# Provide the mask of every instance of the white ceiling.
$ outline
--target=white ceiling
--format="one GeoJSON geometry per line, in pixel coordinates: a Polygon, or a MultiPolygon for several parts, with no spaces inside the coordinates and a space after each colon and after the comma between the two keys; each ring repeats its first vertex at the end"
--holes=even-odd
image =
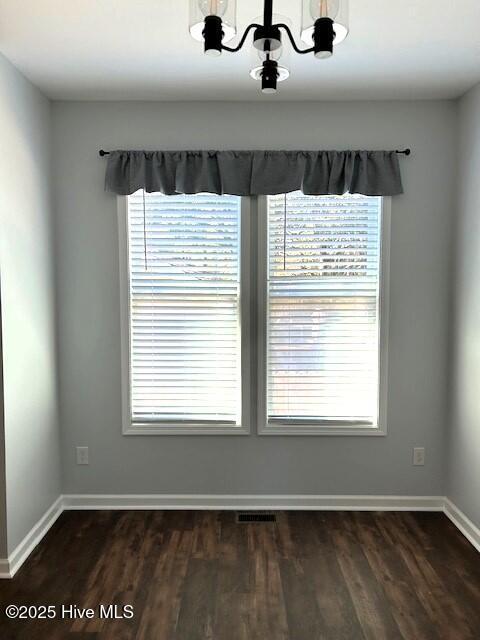
{"type": "MultiPolygon", "coordinates": [[[[248,73],[253,61],[249,46],[240,54],[224,54],[218,59],[203,56],[201,44],[192,40],[188,32],[188,0],[0,0],[0,50],[35,84],[53,99],[206,100],[323,100],[445,98],[457,97],[480,81],[480,0],[350,0],[350,37],[336,48],[335,57],[325,62],[291,53],[289,57],[290,76],[274,97],[263,96],[248,73]]],[[[262,12],[263,0],[238,0],[238,28],[242,29],[262,12]]],[[[295,35],[300,31],[301,0],[274,0],[275,11],[292,19],[295,35]]]]}

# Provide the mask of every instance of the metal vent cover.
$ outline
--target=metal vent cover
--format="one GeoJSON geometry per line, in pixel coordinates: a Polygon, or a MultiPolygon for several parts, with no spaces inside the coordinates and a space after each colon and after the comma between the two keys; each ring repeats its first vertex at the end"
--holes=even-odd
{"type": "Polygon", "coordinates": [[[237,512],[237,523],[244,523],[267,522],[276,522],[276,516],[274,513],[264,512],[237,512]]]}

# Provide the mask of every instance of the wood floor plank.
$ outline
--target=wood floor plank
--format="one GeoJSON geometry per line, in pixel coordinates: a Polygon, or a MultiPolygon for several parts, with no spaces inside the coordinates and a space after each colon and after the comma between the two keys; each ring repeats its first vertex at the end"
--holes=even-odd
{"type": "Polygon", "coordinates": [[[412,587],[408,569],[396,545],[391,543],[389,539],[382,535],[381,529],[376,525],[382,517],[382,513],[372,518],[371,514],[360,513],[354,515],[356,527],[356,534],[369,564],[377,580],[382,587],[389,604],[390,609],[400,631],[404,638],[414,638],[418,640],[436,640],[436,636],[431,624],[427,613],[412,587]]]}
{"type": "Polygon", "coordinates": [[[377,581],[365,555],[365,551],[355,535],[354,525],[351,514],[342,514],[341,519],[331,533],[336,549],[343,574],[365,637],[369,640],[402,640],[402,635],[397,625],[390,609],[382,585],[377,581]]]}
{"type": "Polygon", "coordinates": [[[314,586],[315,596],[326,635],[329,640],[364,640],[365,637],[350,594],[342,573],[330,534],[332,520],[337,517],[330,512],[314,513],[316,522],[312,528],[312,533],[316,543],[316,551],[310,556],[306,565],[307,578],[314,586]]]}
{"type": "Polygon", "coordinates": [[[185,578],[185,584],[182,592],[175,636],[175,640],[213,640],[214,612],[214,595],[216,591],[216,569],[217,561],[208,559],[200,559],[193,556],[188,563],[188,569],[185,578]]]}
{"type": "MultiPolygon", "coordinates": [[[[408,568],[411,578],[411,584],[429,617],[431,626],[441,629],[444,637],[449,640],[478,640],[478,636],[472,636],[469,622],[466,618],[464,603],[464,597],[458,598],[452,583],[443,581],[437,573],[429,560],[430,549],[419,543],[416,527],[411,524],[418,521],[400,512],[393,518],[383,521],[389,529],[396,542],[399,552],[408,568]]],[[[435,549],[433,537],[432,544],[435,549]]]]}
{"type": "MultiPolygon", "coordinates": [[[[132,561],[136,563],[138,556],[135,552],[139,537],[144,534],[145,518],[140,519],[136,513],[132,515],[123,512],[117,520],[116,525],[101,554],[87,584],[86,600],[82,603],[84,607],[95,608],[100,604],[113,603],[120,587],[124,582],[125,574],[133,570],[132,561]],[[129,550],[134,551],[129,555],[129,550]]],[[[105,621],[96,617],[90,620],[86,619],[75,620],[71,628],[72,632],[79,632],[84,631],[90,633],[101,631],[105,625],[105,621]]]]}
{"type": "Polygon", "coordinates": [[[272,637],[282,640],[289,639],[282,581],[278,560],[273,554],[268,552],[268,547],[259,546],[255,551],[253,563],[254,569],[252,588],[247,599],[248,615],[248,627],[251,637],[255,640],[272,637]]]}
{"type": "Polygon", "coordinates": [[[162,553],[158,556],[154,575],[147,587],[148,591],[147,601],[143,609],[137,610],[135,614],[139,624],[139,629],[135,638],[139,640],[149,640],[153,637],[157,640],[172,640],[176,627],[180,609],[180,604],[185,585],[185,579],[188,570],[193,542],[192,531],[170,530],[167,544],[162,547],[162,553]]]}
{"type": "Polygon", "coordinates": [[[313,584],[308,578],[308,562],[303,558],[281,560],[281,569],[282,579],[289,631],[289,637],[301,640],[309,640],[314,637],[323,640],[328,640],[327,631],[322,620],[313,584]]]}
{"type": "Polygon", "coordinates": [[[461,617],[466,625],[470,630],[470,637],[475,638],[479,637],[480,570],[476,558],[478,553],[465,538],[466,545],[457,545],[456,530],[451,522],[445,529],[445,534],[440,537],[435,536],[436,528],[439,521],[438,514],[425,515],[426,517],[414,519],[410,526],[410,532],[414,526],[422,530],[427,539],[436,538],[436,547],[429,546],[425,551],[427,560],[443,585],[448,585],[448,592],[463,592],[461,611],[457,608],[457,616],[461,617]]]}
{"type": "Polygon", "coordinates": [[[0,640],[223,640],[478,640],[480,625],[480,555],[442,513],[400,513],[280,512],[275,523],[238,523],[233,512],[82,511],[63,514],[12,581],[0,581],[0,640]],[[8,604],[39,606],[53,604],[59,612],[63,604],[94,608],[94,619],[8,620],[4,614],[8,604]],[[99,605],[133,606],[134,618],[101,619],[97,614],[99,605]]]}
{"type": "Polygon", "coordinates": [[[218,517],[220,531],[219,554],[219,561],[217,567],[214,620],[213,632],[215,640],[252,640],[251,628],[249,624],[249,599],[254,585],[254,564],[252,556],[248,552],[247,527],[237,525],[234,512],[219,512],[218,517]]]}

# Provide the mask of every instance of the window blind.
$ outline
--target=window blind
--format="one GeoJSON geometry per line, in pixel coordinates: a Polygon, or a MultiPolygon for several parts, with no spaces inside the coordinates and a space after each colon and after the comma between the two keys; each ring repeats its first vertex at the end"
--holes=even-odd
{"type": "Polygon", "coordinates": [[[285,195],[268,197],[268,251],[267,358],[268,420],[274,422],[377,425],[378,416],[380,251],[382,198],[355,195],[335,196],[308,196],[296,192],[285,195]]]}
{"type": "Polygon", "coordinates": [[[240,416],[241,387],[240,374],[240,225],[241,209],[240,198],[231,196],[195,195],[165,196],[159,193],[144,194],[141,190],[128,198],[130,353],[130,398],[132,422],[205,422],[238,423],[240,416]]]}

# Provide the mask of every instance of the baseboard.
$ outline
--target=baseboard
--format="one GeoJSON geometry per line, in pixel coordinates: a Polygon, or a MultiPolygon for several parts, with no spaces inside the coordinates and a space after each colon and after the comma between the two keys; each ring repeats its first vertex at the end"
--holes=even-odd
{"type": "Polygon", "coordinates": [[[0,578],[12,578],[38,544],[43,538],[61,514],[63,510],[63,496],[60,496],[41,518],[32,528],[8,558],[0,560],[0,578]]]}
{"type": "Polygon", "coordinates": [[[480,528],[475,525],[460,509],[447,498],[445,498],[444,505],[444,511],[447,516],[460,531],[480,553],[480,528]]]}
{"type": "Polygon", "coordinates": [[[96,494],[84,495],[61,495],[25,537],[8,559],[0,559],[0,578],[12,578],[64,510],[216,510],[291,510],[334,511],[442,511],[479,552],[480,550],[480,530],[447,498],[439,496],[329,496],[303,495],[151,495],[100,495],[96,494]]]}
{"type": "Polygon", "coordinates": [[[379,511],[442,511],[444,506],[444,497],[406,496],[326,496],[304,495],[160,495],[64,495],[64,508],[71,510],[107,510],[112,509],[135,510],[173,510],[177,509],[206,510],[212,509],[231,510],[245,509],[250,510],[308,510],[379,511]]]}

